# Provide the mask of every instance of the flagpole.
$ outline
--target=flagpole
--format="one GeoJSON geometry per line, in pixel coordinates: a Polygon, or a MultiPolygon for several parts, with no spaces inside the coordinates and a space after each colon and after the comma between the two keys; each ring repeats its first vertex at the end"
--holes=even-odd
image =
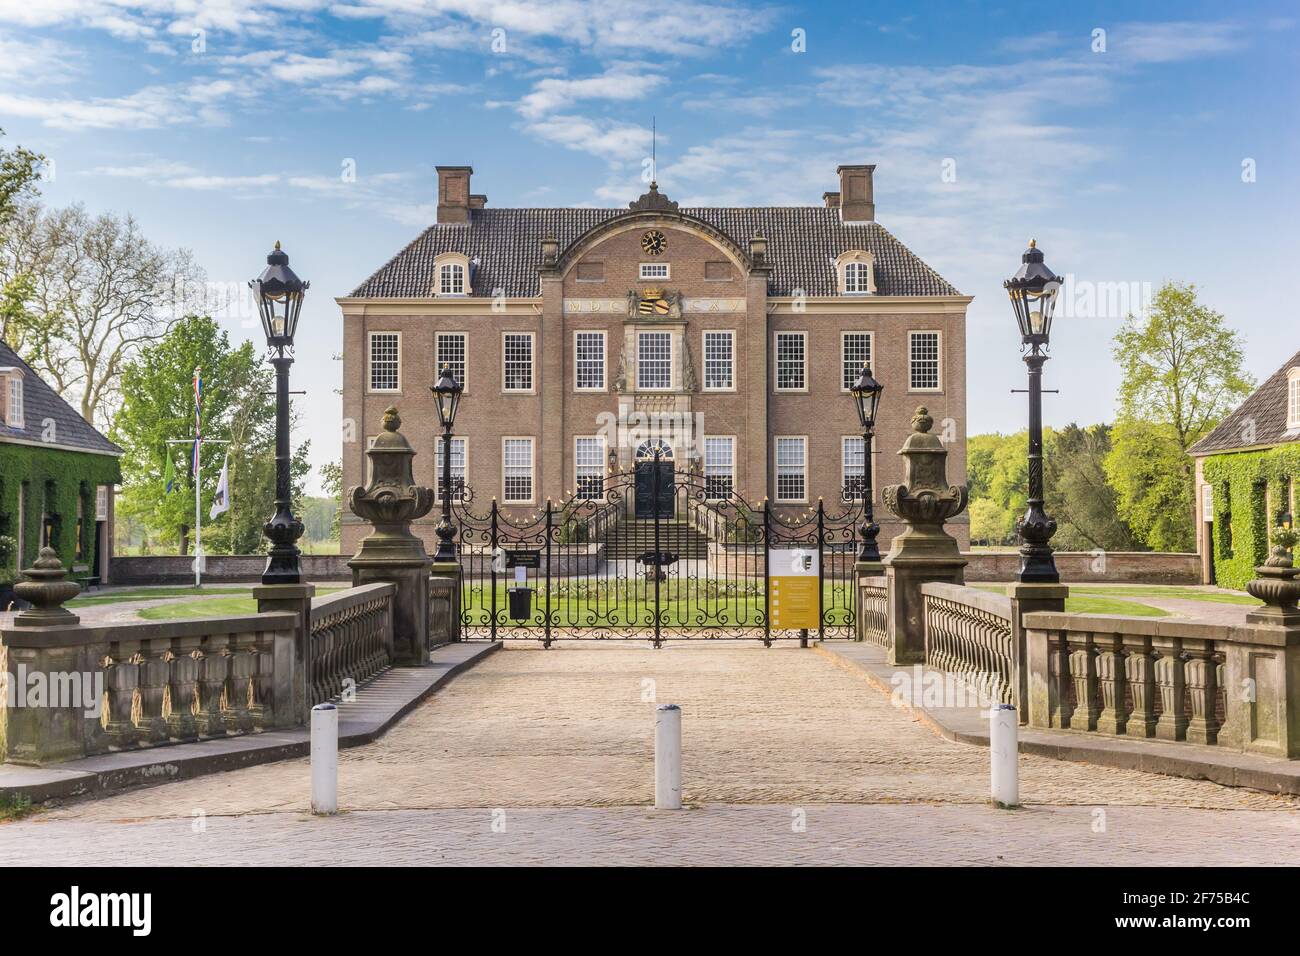
{"type": "MultiPolygon", "coordinates": [[[[201,555],[201,469],[198,455],[195,455],[194,466],[192,470],[194,476],[195,492],[195,587],[201,587],[200,559],[201,555]]],[[[167,440],[165,444],[184,444],[194,446],[197,439],[175,439],[167,440]]],[[[228,440],[205,439],[207,440],[198,440],[200,448],[203,443],[216,444],[231,444],[228,440]]]]}

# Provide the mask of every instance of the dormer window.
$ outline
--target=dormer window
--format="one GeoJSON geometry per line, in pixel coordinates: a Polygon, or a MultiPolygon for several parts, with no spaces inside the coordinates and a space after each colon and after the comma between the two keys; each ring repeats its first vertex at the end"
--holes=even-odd
{"type": "Polygon", "coordinates": [[[851,295],[875,294],[876,290],[874,274],[874,260],[871,253],[861,250],[851,250],[840,255],[835,262],[840,294],[851,295]]]}
{"type": "Polygon", "coordinates": [[[1295,366],[1288,371],[1287,406],[1287,430],[1300,429],[1300,366],[1295,366]]]}
{"type": "Polygon", "coordinates": [[[435,258],[435,280],[433,293],[437,296],[464,296],[470,294],[470,284],[469,262],[466,256],[456,253],[446,253],[435,258]]]}
{"type": "Polygon", "coordinates": [[[4,421],[7,426],[15,428],[24,428],[24,410],[23,377],[21,372],[16,368],[0,370],[0,381],[4,388],[4,421]]]}

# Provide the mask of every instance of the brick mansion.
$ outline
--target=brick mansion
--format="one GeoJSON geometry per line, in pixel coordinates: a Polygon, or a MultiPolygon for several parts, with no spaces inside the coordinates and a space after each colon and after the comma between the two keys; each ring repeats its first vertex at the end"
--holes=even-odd
{"type": "MultiPolygon", "coordinates": [[[[394,404],[415,450],[416,481],[434,487],[441,440],[430,388],[444,365],[465,385],[451,453],[454,480],[469,485],[478,508],[495,496],[502,507],[526,513],[596,486],[610,469],[626,470],[653,454],[702,476],[709,488],[795,514],[818,504],[838,511],[860,491],[864,449],[850,386],[865,362],[884,386],[873,459],[881,549],[899,528],[879,505],[881,487],[901,481],[900,448],[918,404],[927,406],[949,447],[950,482],[965,482],[965,319],[969,300],[876,221],[872,165],[844,165],[820,204],[785,207],[680,207],[655,186],[626,208],[494,208],[472,187],[469,166],[438,166],[437,220],[347,296],[337,300],[344,316],[344,489],[367,482],[366,446],[381,432],[384,410],[394,404]]],[[[367,527],[348,514],[341,549],[352,554],[367,527]]],[[[436,510],[416,527],[432,546],[436,510]]],[[[966,547],[966,524],[951,529],[966,547]]]]}

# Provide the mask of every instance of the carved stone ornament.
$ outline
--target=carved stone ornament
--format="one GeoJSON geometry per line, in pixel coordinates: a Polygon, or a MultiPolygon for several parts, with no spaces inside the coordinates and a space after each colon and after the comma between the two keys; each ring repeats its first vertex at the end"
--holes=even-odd
{"type": "Polygon", "coordinates": [[[13,590],[16,596],[32,604],[31,608],[18,613],[13,621],[14,625],[27,627],[76,625],[79,621],[78,616],[63,608],[62,604],[80,593],[81,587],[75,582],[66,580],[67,573],[54,549],[47,546],[40,549],[37,560],[32,567],[21,571],[24,579],[14,585],[13,590]]]}
{"type": "Polygon", "coordinates": [[[1276,545],[1264,565],[1256,568],[1257,577],[1246,584],[1246,589],[1251,595],[1264,602],[1266,606],[1251,612],[1247,620],[1253,622],[1266,620],[1275,623],[1289,624],[1300,623],[1300,610],[1296,607],[1300,598],[1300,568],[1294,567],[1292,554],[1282,545],[1276,545]]]}
{"type": "Polygon", "coordinates": [[[650,182],[649,191],[629,204],[629,210],[637,211],[678,212],[678,203],[669,199],[664,195],[660,193],[656,182],[650,182]]]}
{"type": "Polygon", "coordinates": [[[434,500],[433,489],[414,484],[412,462],[415,452],[400,431],[401,420],[395,407],[390,406],[385,412],[383,422],[384,430],[367,452],[371,465],[372,480],[367,487],[355,486],[349,492],[349,506],[352,512],[370,522],[374,529],[361,543],[355,560],[428,560],[422,541],[410,531],[410,523],[430,512],[434,500]]]}
{"type": "Polygon", "coordinates": [[[682,298],[680,292],[651,287],[629,290],[627,298],[629,318],[647,319],[664,318],[682,318],[682,298]]]}
{"type": "Polygon", "coordinates": [[[884,487],[882,495],[887,508],[906,523],[906,531],[894,538],[890,559],[905,557],[961,557],[957,541],[944,530],[944,523],[964,510],[969,499],[966,486],[949,486],[946,473],[947,449],[936,435],[930,434],[934,422],[925,406],[920,406],[912,421],[913,430],[898,453],[904,460],[904,480],[902,484],[884,487]]]}

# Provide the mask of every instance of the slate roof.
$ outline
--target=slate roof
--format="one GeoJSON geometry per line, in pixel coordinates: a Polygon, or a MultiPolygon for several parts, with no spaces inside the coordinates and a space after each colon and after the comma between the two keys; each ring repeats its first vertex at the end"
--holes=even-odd
{"type": "Polygon", "coordinates": [[[1287,430],[1287,406],[1288,370],[1300,365],[1300,352],[1297,352],[1260,386],[1236,409],[1215,428],[1190,448],[1189,455],[1201,456],[1244,448],[1272,445],[1300,440],[1300,429],[1287,430]],[[1249,425],[1253,420],[1253,435],[1249,425]]]}
{"type": "Polygon", "coordinates": [[[17,367],[24,371],[23,396],[24,428],[14,428],[6,425],[0,416],[0,444],[9,438],[41,443],[45,420],[53,419],[56,439],[54,445],[94,452],[121,455],[124,451],[92,426],[32,370],[4,341],[0,340],[0,368],[17,367]]]}
{"type": "MultiPolygon", "coordinates": [[[[833,259],[845,250],[860,249],[873,253],[878,294],[886,296],[960,295],[956,289],[877,222],[844,225],[836,208],[811,207],[683,207],[680,212],[711,224],[744,249],[757,230],[767,238],[767,260],[772,269],[768,294],[788,297],[797,288],[812,296],[837,294],[833,259]]],[[[446,252],[457,252],[480,261],[471,280],[476,294],[489,295],[499,287],[507,297],[529,297],[539,295],[540,239],[549,234],[559,240],[561,252],[588,230],[630,210],[603,208],[487,208],[472,210],[470,224],[432,225],[354,290],[353,298],[424,298],[433,286],[433,257],[446,252]]]]}

